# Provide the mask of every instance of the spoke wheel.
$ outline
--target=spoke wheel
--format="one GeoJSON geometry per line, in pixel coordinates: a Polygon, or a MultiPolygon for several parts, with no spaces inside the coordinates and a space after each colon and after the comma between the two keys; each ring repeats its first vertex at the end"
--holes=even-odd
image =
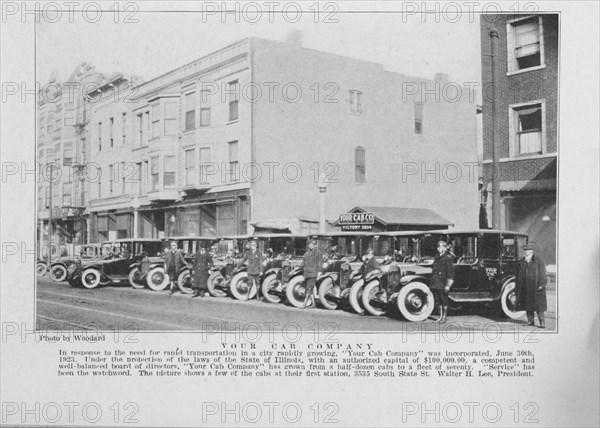
{"type": "Polygon", "coordinates": [[[50,277],[53,281],[57,282],[61,282],[65,280],[67,277],[67,271],[66,266],[58,264],[60,265],[55,265],[51,267],[50,272],[50,277]]]}
{"type": "Polygon", "coordinates": [[[83,271],[81,279],[81,282],[84,287],[88,289],[94,289],[100,285],[101,275],[99,271],[95,269],[91,268],[83,271]]]}
{"type": "Polygon", "coordinates": [[[145,286],[143,282],[142,281],[142,277],[138,267],[133,267],[128,276],[129,284],[135,289],[143,289],[145,286]]]}
{"type": "Polygon", "coordinates": [[[227,292],[221,288],[225,280],[220,271],[214,271],[209,277],[207,284],[208,290],[210,295],[214,297],[223,297],[227,296],[227,292]]]}
{"type": "Polygon", "coordinates": [[[275,294],[271,294],[272,290],[281,293],[281,285],[277,279],[276,274],[271,274],[266,277],[263,281],[261,286],[262,294],[266,301],[270,303],[280,303],[281,299],[280,295],[275,294]]]}
{"type": "Polygon", "coordinates": [[[147,276],[146,281],[149,288],[154,291],[161,291],[167,288],[169,284],[169,277],[165,272],[163,267],[156,267],[151,269],[147,276]]]}
{"type": "Polygon", "coordinates": [[[388,303],[387,293],[380,289],[380,285],[379,280],[372,280],[364,288],[362,294],[362,303],[368,313],[374,316],[380,316],[386,313],[386,307],[388,303]]]}
{"type": "Polygon", "coordinates": [[[416,322],[424,321],[431,316],[435,307],[435,299],[430,289],[426,284],[419,282],[412,282],[403,287],[399,292],[396,302],[402,316],[409,321],[416,322]]]}
{"type": "Polygon", "coordinates": [[[244,301],[249,300],[255,297],[257,291],[255,287],[250,288],[248,278],[247,272],[239,272],[238,274],[234,275],[231,281],[230,287],[231,293],[235,299],[244,301]]]}

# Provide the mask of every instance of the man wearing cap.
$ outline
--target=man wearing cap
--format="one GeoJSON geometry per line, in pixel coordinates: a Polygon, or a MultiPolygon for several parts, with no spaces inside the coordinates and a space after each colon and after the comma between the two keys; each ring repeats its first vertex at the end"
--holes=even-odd
{"type": "Polygon", "coordinates": [[[432,273],[430,287],[436,295],[436,299],[439,303],[440,313],[440,317],[435,321],[441,323],[445,323],[447,319],[448,303],[448,296],[453,283],[454,267],[454,260],[452,256],[448,251],[448,244],[444,241],[440,240],[437,244],[437,249],[438,253],[435,257],[432,266],[432,273]]]}
{"type": "Polygon", "coordinates": [[[256,296],[257,300],[261,301],[261,290],[259,278],[262,271],[263,255],[257,248],[257,241],[251,240],[249,249],[245,252],[240,264],[241,267],[247,260],[248,263],[247,268],[248,284],[250,291],[254,285],[256,288],[257,292],[256,296]]]}
{"type": "Polygon", "coordinates": [[[192,297],[202,297],[206,296],[208,288],[207,286],[207,282],[210,275],[210,270],[214,265],[214,263],[210,253],[206,249],[204,245],[200,244],[198,251],[195,253],[192,268],[194,279],[194,285],[193,283],[194,293],[192,297]]]}
{"type": "Polygon", "coordinates": [[[365,256],[363,263],[360,268],[360,272],[364,277],[371,272],[376,270],[381,272],[381,268],[379,264],[376,260],[374,256],[374,250],[371,248],[369,248],[365,256]]]}
{"type": "Polygon", "coordinates": [[[535,250],[535,245],[530,243],[524,246],[524,258],[519,261],[519,265],[516,288],[517,304],[519,308],[526,311],[528,321],[527,325],[534,326],[534,312],[537,312],[540,325],[539,328],[545,328],[545,319],[544,314],[547,309],[546,288],[547,280],[545,263],[539,257],[534,254],[535,250]]]}
{"type": "Polygon", "coordinates": [[[177,241],[171,241],[170,245],[170,249],[166,251],[165,258],[165,270],[169,277],[170,285],[169,290],[169,296],[175,293],[175,287],[174,285],[177,280],[179,273],[183,266],[186,266],[187,264],[181,252],[177,248],[177,241]]]}
{"type": "Polygon", "coordinates": [[[314,306],[313,291],[315,287],[317,278],[323,269],[323,257],[321,252],[318,248],[318,244],[316,239],[311,239],[309,242],[308,249],[304,255],[300,268],[303,269],[303,275],[305,279],[306,286],[305,291],[305,300],[304,307],[306,308],[314,306]]]}

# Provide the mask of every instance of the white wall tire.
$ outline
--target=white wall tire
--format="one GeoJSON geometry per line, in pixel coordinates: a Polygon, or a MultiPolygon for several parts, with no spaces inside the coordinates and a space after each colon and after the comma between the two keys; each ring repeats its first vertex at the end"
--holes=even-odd
{"type": "Polygon", "coordinates": [[[208,279],[207,284],[208,291],[211,296],[216,297],[226,297],[227,295],[226,291],[219,287],[225,280],[220,271],[212,272],[208,279]]]}
{"type": "Polygon", "coordinates": [[[194,290],[192,287],[192,280],[191,273],[189,269],[185,269],[180,273],[178,277],[177,282],[178,287],[183,294],[193,294],[194,290]]]}
{"type": "Polygon", "coordinates": [[[413,282],[406,285],[399,291],[396,304],[400,312],[405,319],[409,321],[416,322],[424,321],[430,317],[435,307],[435,300],[433,294],[427,285],[421,282],[413,282]]]}
{"type": "Polygon", "coordinates": [[[327,277],[320,283],[319,287],[318,296],[320,304],[326,309],[333,310],[337,309],[338,305],[337,301],[332,300],[327,298],[329,293],[334,289],[334,283],[332,277],[327,277]]]}
{"type": "Polygon", "coordinates": [[[279,295],[271,294],[270,291],[275,290],[281,293],[281,289],[282,289],[281,285],[277,280],[276,274],[269,274],[262,282],[261,287],[262,295],[267,302],[276,304],[281,302],[281,298],[279,295]]]}
{"type": "Polygon", "coordinates": [[[527,313],[524,311],[515,310],[517,301],[516,298],[516,294],[514,290],[516,285],[514,282],[509,282],[505,287],[502,293],[500,302],[502,311],[504,315],[512,319],[519,319],[527,313]]]}
{"type": "Polygon", "coordinates": [[[100,285],[101,275],[99,271],[93,268],[90,268],[83,271],[81,278],[81,282],[83,286],[88,289],[94,289],[100,285]]]}
{"type": "Polygon", "coordinates": [[[132,268],[128,276],[129,283],[133,289],[141,289],[145,288],[145,286],[141,278],[141,274],[138,268],[139,267],[136,267],[132,268]]]}
{"type": "Polygon", "coordinates": [[[166,289],[169,285],[169,277],[165,271],[164,268],[159,266],[152,269],[149,272],[146,279],[146,282],[149,288],[154,291],[162,291],[166,289]]]}
{"type": "Polygon", "coordinates": [[[234,275],[231,281],[230,288],[231,293],[236,300],[246,301],[251,299],[256,296],[257,291],[255,287],[250,288],[248,284],[248,275],[246,271],[238,273],[234,275]]]}
{"type": "Polygon", "coordinates": [[[50,278],[55,282],[61,282],[67,279],[67,269],[64,265],[60,264],[58,264],[56,265],[51,266],[49,273],[50,278]]]}
{"type": "MultiPolygon", "coordinates": [[[[386,313],[386,309],[379,306],[374,305],[373,301],[379,293],[383,293],[387,298],[387,294],[379,288],[380,283],[379,280],[373,280],[368,282],[363,289],[362,294],[361,300],[364,307],[369,314],[375,316],[380,316],[386,313]]],[[[388,302],[389,302],[386,297],[386,306],[388,302]]]]}
{"type": "MultiPolygon", "coordinates": [[[[286,287],[286,297],[292,306],[303,309],[305,307],[306,293],[306,287],[305,280],[303,275],[297,275],[290,280],[286,287]]],[[[316,289],[316,285],[313,292],[313,296],[316,289]]]]}
{"type": "Polygon", "coordinates": [[[37,262],[36,265],[36,274],[40,276],[44,276],[46,275],[48,271],[48,267],[46,263],[42,262],[37,262]]]}
{"type": "Polygon", "coordinates": [[[360,279],[354,282],[349,292],[349,301],[350,305],[355,312],[359,314],[363,314],[365,310],[362,304],[362,291],[364,287],[364,279],[360,279]]]}

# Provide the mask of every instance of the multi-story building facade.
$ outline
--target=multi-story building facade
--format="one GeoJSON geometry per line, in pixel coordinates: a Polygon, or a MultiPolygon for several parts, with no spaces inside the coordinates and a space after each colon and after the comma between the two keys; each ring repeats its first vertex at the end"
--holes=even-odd
{"type": "Polygon", "coordinates": [[[55,73],[48,83],[38,93],[38,103],[37,162],[40,174],[37,184],[38,208],[38,240],[47,243],[49,230],[49,221],[52,217],[52,234],[54,243],[83,243],[88,241],[88,184],[85,176],[84,165],[88,162],[89,154],[87,147],[88,129],[86,125],[89,117],[88,105],[90,100],[84,95],[88,87],[92,87],[102,80],[102,75],[96,72],[93,66],[84,62],[77,66],[70,76],[62,83],[55,73]]]}
{"type": "Polygon", "coordinates": [[[483,107],[484,167],[484,187],[491,193],[494,172],[498,171],[501,202],[501,228],[530,233],[531,240],[538,244],[542,256],[548,263],[556,263],[556,214],[558,127],[558,43],[559,20],[557,14],[529,15],[483,15],[481,19],[483,107]],[[492,68],[490,31],[495,31],[497,36],[496,75],[492,82],[492,68]],[[494,139],[499,153],[499,164],[495,168],[493,162],[494,139]],[[492,85],[497,89],[494,96],[488,90],[492,85]],[[492,106],[495,102],[496,118],[492,117],[492,106]]]}
{"type": "Polygon", "coordinates": [[[479,208],[476,137],[476,105],[465,87],[449,98],[448,77],[440,73],[434,81],[387,71],[382,65],[303,48],[298,33],[293,33],[286,43],[254,38],[245,39],[144,83],[131,86],[126,80],[108,82],[89,96],[102,92],[102,100],[92,104],[89,125],[90,162],[102,172],[99,182],[89,181],[90,236],[92,241],[115,237],[163,237],[181,235],[229,235],[252,232],[255,228],[286,228],[293,232],[317,232],[319,214],[319,183],[327,182],[326,215],[330,222],[357,205],[429,209],[458,227],[477,227],[479,208]],[[115,102],[115,92],[122,94],[115,102]]]}

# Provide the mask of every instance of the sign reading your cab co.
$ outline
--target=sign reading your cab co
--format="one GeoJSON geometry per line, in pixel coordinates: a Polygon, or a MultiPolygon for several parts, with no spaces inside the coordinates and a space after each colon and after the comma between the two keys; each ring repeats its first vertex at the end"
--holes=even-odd
{"type": "Polygon", "coordinates": [[[374,219],[374,213],[346,213],[340,215],[339,218],[338,223],[341,227],[341,231],[367,231],[373,229],[374,219]]]}

